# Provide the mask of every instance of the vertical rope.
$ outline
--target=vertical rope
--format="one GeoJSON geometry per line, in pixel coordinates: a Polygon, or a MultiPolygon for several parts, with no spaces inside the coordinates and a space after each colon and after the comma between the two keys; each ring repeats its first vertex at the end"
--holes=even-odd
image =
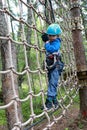
{"type": "MultiPolygon", "coordinates": [[[[30,107],[31,113],[31,117],[33,117],[34,113],[33,106],[33,101],[32,92],[32,88],[30,78],[31,80],[30,75],[30,74],[27,69],[27,74],[26,72],[27,75],[29,88],[30,98],[30,107]]],[[[28,69],[29,69],[27,56],[26,45],[25,44],[26,40],[24,28],[24,25],[22,23],[22,40],[24,43],[24,50],[25,60],[25,64],[26,64],[25,68],[28,69]]],[[[19,0],[20,15],[20,18],[22,18],[23,11],[22,4],[19,0]]],[[[32,118],[31,123],[33,123],[33,118],[32,118]]],[[[33,128],[31,129],[33,130],[33,128]]]]}

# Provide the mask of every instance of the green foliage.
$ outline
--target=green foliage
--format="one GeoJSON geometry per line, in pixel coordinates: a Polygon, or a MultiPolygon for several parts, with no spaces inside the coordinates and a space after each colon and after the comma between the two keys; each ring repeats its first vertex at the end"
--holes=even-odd
{"type": "MultiPolygon", "coordinates": [[[[5,125],[7,123],[6,119],[5,110],[0,110],[0,125],[5,125]]],[[[2,105],[4,105],[0,103],[0,107],[2,105]]]]}
{"type": "Polygon", "coordinates": [[[85,52],[86,58],[86,62],[87,60],[87,41],[84,40],[83,44],[84,43],[85,52]]]}
{"type": "MultiPolygon", "coordinates": [[[[22,110],[24,121],[28,120],[31,114],[31,107],[30,103],[31,105],[31,100],[29,99],[28,101],[24,102],[20,105],[22,105],[22,110]]],[[[41,96],[39,97],[33,97],[33,102],[34,112],[35,114],[39,114],[43,111],[41,111],[42,101],[41,96]]],[[[20,94],[21,99],[24,99],[28,94],[28,88],[26,87],[28,87],[25,83],[22,88],[23,89],[21,95],[20,94]]],[[[38,91],[38,88],[35,90],[38,91]]]]}
{"type": "Polygon", "coordinates": [[[70,130],[67,128],[63,129],[66,130],[70,130]]]}
{"type": "Polygon", "coordinates": [[[81,129],[83,129],[84,125],[80,120],[78,123],[78,127],[81,129]]]}

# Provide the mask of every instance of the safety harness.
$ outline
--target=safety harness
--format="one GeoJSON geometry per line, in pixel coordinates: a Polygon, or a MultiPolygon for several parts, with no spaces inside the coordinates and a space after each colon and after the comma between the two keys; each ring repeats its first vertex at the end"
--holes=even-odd
{"type": "Polygon", "coordinates": [[[60,59],[60,55],[59,51],[57,52],[55,52],[51,54],[47,54],[46,59],[46,66],[48,69],[52,69],[52,68],[56,67],[56,65],[60,59]]]}
{"type": "Polygon", "coordinates": [[[58,69],[59,75],[61,75],[61,71],[62,72],[64,67],[64,63],[61,59],[61,54],[58,52],[60,51],[56,52],[52,54],[48,54],[46,57],[46,67],[48,70],[48,71],[52,70],[56,68],[58,69]]]}

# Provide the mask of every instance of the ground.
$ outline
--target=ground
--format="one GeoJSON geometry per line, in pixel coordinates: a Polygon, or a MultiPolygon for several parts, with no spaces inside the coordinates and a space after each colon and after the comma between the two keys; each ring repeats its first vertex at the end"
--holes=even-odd
{"type": "MultiPolygon", "coordinates": [[[[52,130],[87,130],[87,122],[82,120],[83,121],[80,120],[79,115],[79,111],[78,107],[71,107],[66,114],[67,116],[68,117],[63,117],[62,119],[57,122],[57,124],[55,124],[52,128],[52,130]]],[[[45,122],[35,127],[35,130],[42,130],[43,129],[45,124],[46,124],[46,120],[45,122]]],[[[0,126],[0,130],[7,130],[5,126],[0,126]]]]}
{"type": "Polygon", "coordinates": [[[53,126],[52,130],[87,130],[87,122],[83,121],[80,120],[79,115],[79,110],[77,109],[71,108],[70,111],[67,112],[67,114],[68,116],[63,118],[54,126],[53,126]]]}
{"type": "MultiPolygon", "coordinates": [[[[66,113],[67,117],[63,117],[62,119],[57,122],[57,124],[55,124],[52,128],[52,130],[87,130],[87,122],[83,120],[81,122],[81,119],[79,117],[79,109],[76,107],[71,107],[67,113],[67,115],[66,113]]],[[[42,130],[42,128],[44,128],[45,123],[42,124],[35,129],[36,130],[42,130]]]]}

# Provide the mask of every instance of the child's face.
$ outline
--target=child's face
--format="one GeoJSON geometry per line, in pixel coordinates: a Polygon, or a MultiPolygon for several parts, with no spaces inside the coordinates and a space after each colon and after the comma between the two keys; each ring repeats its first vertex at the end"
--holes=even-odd
{"type": "Polygon", "coordinates": [[[58,37],[55,35],[48,35],[49,41],[52,41],[56,39],[58,37]]]}

